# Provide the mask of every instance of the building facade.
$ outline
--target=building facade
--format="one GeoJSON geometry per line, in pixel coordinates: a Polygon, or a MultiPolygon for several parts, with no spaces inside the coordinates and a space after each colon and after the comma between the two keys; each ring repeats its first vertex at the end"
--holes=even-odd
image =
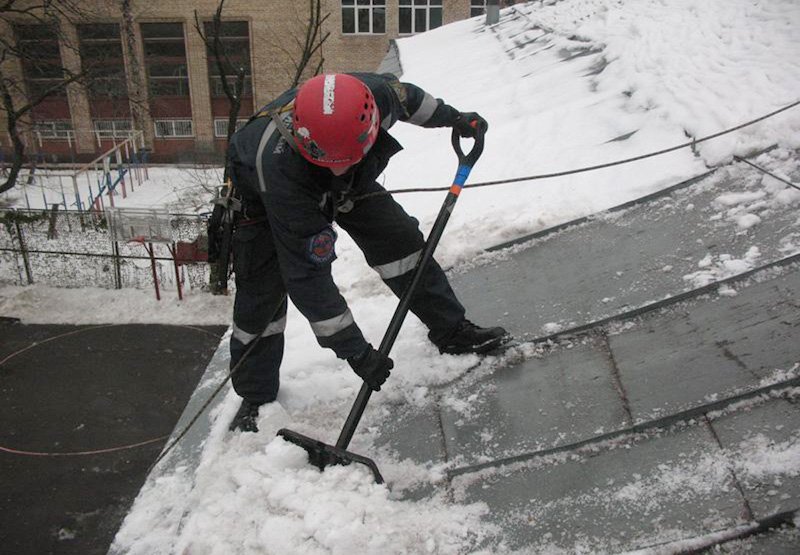
{"type": "MultiPolygon", "coordinates": [[[[24,87],[18,95],[36,96],[63,77],[63,67],[77,73],[88,66],[94,69],[89,83],[73,83],[34,107],[24,134],[28,154],[36,153],[47,161],[80,161],[94,158],[137,129],[143,130],[151,161],[189,162],[216,157],[224,150],[228,125],[229,101],[223,91],[220,66],[207,47],[198,28],[207,34],[220,0],[173,0],[161,3],[150,0],[128,0],[129,12],[122,13],[123,2],[80,0],[86,6],[80,18],[60,18],[57,33],[51,25],[24,19],[6,21],[0,32],[15,41],[21,51],[35,54],[19,58],[15,67],[3,68],[6,73],[15,71],[24,87]]],[[[314,52],[302,77],[310,77],[319,66],[326,72],[375,70],[385,55],[392,39],[427,31],[447,23],[483,14],[487,0],[320,0],[321,34],[326,37],[320,49],[314,52]]],[[[219,37],[228,54],[221,71],[240,66],[245,72],[239,123],[290,85],[295,77],[311,13],[306,0],[225,0],[219,37]]],[[[8,159],[9,136],[1,142],[8,159]]]]}

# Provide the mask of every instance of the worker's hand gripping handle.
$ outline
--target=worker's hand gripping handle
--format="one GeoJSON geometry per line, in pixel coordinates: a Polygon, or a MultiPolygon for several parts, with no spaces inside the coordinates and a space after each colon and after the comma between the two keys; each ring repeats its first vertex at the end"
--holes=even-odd
{"type": "Polygon", "coordinates": [[[485,131],[480,128],[476,128],[476,132],[474,144],[471,150],[465,155],[460,144],[461,135],[454,129],[453,129],[451,138],[453,147],[458,157],[460,167],[461,166],[467,166],[471,168],[477,161],[483,152],[485,131]]]}

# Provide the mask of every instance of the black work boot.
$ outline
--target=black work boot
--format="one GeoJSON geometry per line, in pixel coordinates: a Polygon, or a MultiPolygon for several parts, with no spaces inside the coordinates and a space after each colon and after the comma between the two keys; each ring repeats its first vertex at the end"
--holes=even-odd
{"type": "Polygon", "coordinates": [[[511,339],[510,335],[503,327],[484,328],[477,326],[465,318],[449,335],[436,342],[439,352],[445,354],[463,354],[470,353],[483,354],[499,347],[511,339]]]}
{"type": "Polygon", "coordinates": [[[246,400],[243,400],[238,410],[229,427],[230,432],[238,430],[244,432],[258,432],[258,428],[256,422],[259,412],[259,405],[250,403],[246,400]]]}

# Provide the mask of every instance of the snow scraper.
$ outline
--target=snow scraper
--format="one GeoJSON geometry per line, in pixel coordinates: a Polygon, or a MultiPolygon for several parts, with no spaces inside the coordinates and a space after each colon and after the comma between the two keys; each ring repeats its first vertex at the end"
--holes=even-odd
{"type": "MultiPolygon", "coordinates": [[[[473,149],[466,156],[461,148],[459,135],[454,129],[452,135],[452,145],[458,157],[459,164],[453,184],[450,188],[430,233],[409,285],[399,302],[379,347],[379,353],[388,357],[409,309],[411,299],[424,271],[432,257],[462,189],[474,165],[482,153],[484,145],[484,129],[477,129],[473,149]]],[[[347,448],[366,407],[372,392],[368,385],[363,383],[335,445],[330,445],[288,429],[278,430],[278,436],[303,448],[308,454],[310,463],[322,470],[331,465],[347,465],[354,462],[363,464],[371,470],[376,482],[380,484],[384,482],[376,463],[369,458],[350,452],[347,448]]]]}

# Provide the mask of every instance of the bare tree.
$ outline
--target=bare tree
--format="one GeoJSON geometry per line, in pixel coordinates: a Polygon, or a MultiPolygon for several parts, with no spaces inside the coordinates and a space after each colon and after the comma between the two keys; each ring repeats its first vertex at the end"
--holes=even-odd
{"type": "Polygon", "coordinates": [[[295,37],[296,44],[300,49],[300,55],[297,61],[293,62],[295,69],[295,73],[291,83],[290,88],[296,87],[300,82],[309,64],[315,56],[319,53],[319,57],[317,65],[313,71],[313,75],[319,74],[322,70],[324,63],[324,58],[321,53],[322,46],[329,36],[330,32],[323,32],[323,25],[330,15],[330,13],[322,15],[320,0],[309,0],[309,12],[304,43],[295,37]]]}
{"type": "Polygon", "coordinates": [[[241,63],[235,63],[223,40],[223,27],[222,16],[225,0],[221,0],[209,25],[205,26],[201,22],[196,10],[195,13],[195,29],[207,47],[207,52],[212,58],[218,72],[223,92],[230,104],[228,119],[227,140],[229,141],[236,128],[236,124],[241,107],[246,78],[250,69],[241,63]],[[231,75],[235,80],[232,85],[228,78],[231,75]]]}
{"type": "Polygon", "coordinates": [[[77,46],[64,31],[62,23],[66,21],[76,21],[87,16],[86,10],[81,5],[80,0],[3,0],[0,4],[0,20],[2,27],[0,34],[0,106],[6,118],[7,129],[13,148],[13,159],[5,180],[0,186],[0,194],[14,187],[25,160],[26,148],[23,136],[32,111],[48,98],[58,94],[64,94],[70,84],[88,79],[88,71],[81,70],[75,71],[63,65],[59,54],[57,63],[51,58],[42,57],[42,52],[26,43],[17,40],[15,26],[23,25],[47,26],[48,33],[55,33],[56,49],[77,51],[77,46]],[[25,77],[26,71],[48,76],[35,89],[25,77]]]}
{"type": "MultiPolygon", "coordinates": [[[[228,123],[227,140],[229,140],[235,130],[241,106],[242,94],[245,89],[245,80],[251,68],[235,63],[232,54],[226,46],[224,39],[224,25],[222,20],[225,0],[221,0],[211,21],[204,26],[195,10],[195,29],[207,47],[207,51],[216,67],[222,90],[230,104],[228,123]]],[[[290,88],[296,87],[305,74],[311,63],[316,59],[317,63],[313,71],[314,76],[322,70],[324,59],[321,54],[322,47],[330,33],[323,30],[323,25],[331,14],[322,14],[321,0],[309,0],[308,9],[308,17],[305,25],[303,37],[293,36],[296,51],[290,51],[282,47],[281,48],[292,66],[292,76],[289,84],[290,88]]]]}
{"type": "Polygon", "coordinates": [[[131,0],[120,0],[122,15],[121,33],[124,39],[124,46],[127,56],[129,69],[128,76],[131,92],[130,104],[135,128],[144,132],[146,123],[149,119],[149,107],[146,100],[145,86],[143,78],[142,64],[140,62],[136,42],[134,20],[131,0]]]}

